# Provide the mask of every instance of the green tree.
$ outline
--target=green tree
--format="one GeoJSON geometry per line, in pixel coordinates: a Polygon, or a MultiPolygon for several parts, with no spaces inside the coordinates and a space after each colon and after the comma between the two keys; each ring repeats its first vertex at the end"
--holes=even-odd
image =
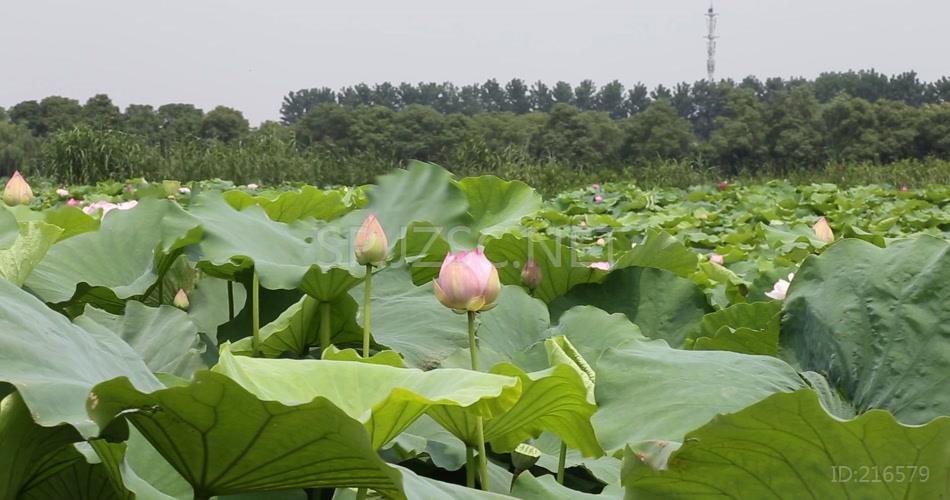
{"type": "Polygon", "coordinates": [[[597,92],[597,88],[593,81],[588,79],[584,79],[574,88],[574,99],[573,104],[582,111],[595,110],[595,97],[597,92]]]}
{"type": "Polygon", "coordinates": [[[547,112],[550,110],[554,103],[554,98],[548,86],[543,82],[539,80],[534,83],[531,88],[530,93],[531,108],[536,111],[547,112]]]}
{"type": "Polygon", "coordinates": [[[229,107],[222,106],[218,106],[205,115],[202,121],[200,129],[201,138],[209,139],[213,139],[228,143],[237,140],[249,132],[249,124],[241,112],[229,107]]]}
{"type": "Polygon", "coordinates": [[[163,146],[167,148],[170,144],[181,142],[199,137],[204,114],[202,110],[190,104],[174,103],[162,105],[158,109],[158,115],[160,122],[160,135],[163,146]]]}
{"type": "Polygon", "coordinates": [[[753,91],[746,89],[734,89],[728,92],[724,116],[715,118],[715,127],[711,135],[708,146],[711,154],[719,165],[734,173],[743,167],[754,167],[760,165],[767,159],[766,124],[764,109],[753,91]]]}
{"type": "Polygon", "coordinates": [[[528,113],[531,109],[531,102],[529,98],[528,88],[524,81],[515,77],[505,85],[506,97],[506,109],[518,114],[528,113]]]}
{"type": "Polygon", "coordinates": [[[29,100],[18,103],[9,110],[9,118],[14,123],[25,127],[30,130],[32,135],[37,136],[45,135],[46,131],[42,118],[42,112],[39,103],[34,100],[29,100]]]}
{"type": "Polygon", "coordinates": [[[628,90],[625,102],[625,111],[627,116],[632,116],[647,109],[650,104],[650,100],[648,88],[642,83],[638,82],[634,87],[628,90]]]}
{"type": "Polygon", "coordinates": [[[881,99],[872,104],[875,118],[877,143],[876,148],[880,162],[894,162],[899,160],[916,156],[917,137],[920,132],[920,126],[921,114],[919,109],[899,101],[881,99]]]}
{"type": "Polygon", "coordinates": [[[801,86],[790,89],[774,91],[766,104],[766,114],[768,126],[766,142],[769,149],[769,155],[772,161],[785,167],[812,168],[818,167],[824,160],[822,140],[824,123],[821,118],[821,110],[812,86],[801,86]]]}
{"type": "Polygon", "coordinates": [[[574,104],[574,92],[572,87],[569,83],[562,81],[558,81],[553,88],[552,93],[553,101],[554,103],[569,104],[574,104]]]}
{"type": "Polygon", "coordinates": [[[695,139],[689,122],[678,114],[668,99],[661,99],[652,103],[643,111],[622,122],[623,139],[620,154],[623,161],[632,163],[662,159],[680,159],[690,156],[694,147],[695,139]]]}
{"type": "Polygon", "coordinates": [[[119,109],[106,94],[97,94],[87,100],[82,110],[82,115],[84,123],[89,126],[96,129],[118,129],[122,116],[119,109]]]}
{"type": "Polygon", "coordinates": [[[877,151],[878,139],[876,131],[877,125],[873,107],[867,100],[852,97],[842,94],[832,100],[824,106],[822,114],[825,131],[825,148],[831,161],[844,162],[877,161],[878,157],[877,151]]]}
{"type": "Polygon", "coordinates": [[[154,145],[160,142],[161,135],[162,119],[151,105],[131,104],[126,109],[122,116],[122,130],[128,133],[144,138],[146,143],[154,145]]]}
{"type": "Polygon", "coordinates": [[[596,110],[608,113],[612,118],[617,119],[622,118],[626,116],[626,110],[624,106],[624,87],[618,80],[614,80],[600,88],[595,97],[596,110]]]}
{"type": "Polygon", "coordinates": [[[34,137],[26,126],[13,123],[9,121],[0,121],[0,176],[7,177],[17,170],[28,170],[36,160],[39,150],[39,141],[34,137]]]}
{"type": "Polygon", "coordinates": [[[567,163],[577,170],[586,170],[594,167],[601,168],[617,167],[620,147],[622,140],[621,133],[616,121],[611,119],[606,113],[596,112],[582,112],[573,106],[557,103],[552,109],[545,124],[539,131],[532,143],[536,156],[540,158],[554,158],[567,163]]]}
{"type": "Polygon", "coordinates": [[[320,104],[327,103],[337,103],[337,98],[336,93],[331,89],[327,87],[320,88],[302,89],[301,90],[289,92],[284,98],[280,109],[281,121],[286,124],[294,124],[307,114],[311,109],[320,104]]]}

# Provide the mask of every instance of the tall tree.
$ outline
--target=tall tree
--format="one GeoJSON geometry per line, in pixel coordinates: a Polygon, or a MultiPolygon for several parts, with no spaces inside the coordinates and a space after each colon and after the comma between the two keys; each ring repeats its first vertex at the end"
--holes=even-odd
{"type": "Polygon", "coordinates": [[[573,88],[569,83],[562,81],[558,81],[555,85],[552,92],[553,103],[570,104],[574,103],[574,93],[573,88]]]}
{"type": "Polygon", "coordinates": [[[531,109],[531,104],[528,93],[528,88],[524,81],[518,78],[514,78],[506,84],[505,88],[506,94],[506,109],[518,114],[528,113],[531,109]]]}
{"type": "Polygon", "coordinates": [[[128,133],[143,137],[148,144],[157,144],[160,139],[160,132],[162,125],[162,120],[151,105],[131,104],[126,109],[122,116],[122,124],[121,128],[128,133]]]}
{"type": "Polygon", "coordinates": [[[82,117],[85,124],[95,129],[117,129],[121,119],[121,114],[119,109],[106,94],[97,94],[86,101],[82,111],[82,117]]]}
{"type": "Polygon", "coordinates": [[[595,109],[595,99],[597,88],[593,81],[588,79],[584,79],[574,88],[574,105],[579,109],[583,111],[591,110],[595,109]]]}
{"type": "Polygon", "coordinates": [[[226,143],[234,141],[247,134],[249,130],[249,124],[240,111],[224,106],[218,106],[205,115],[202,121],[200,131],[202,137],[206,139],[212,139],[219,140],[226,143]]]}
{"type": "Polygon", "coordinates": [[[543,82],[539,80],[532,85],[529,95],[532,109],[536,111],[548,112],[554,103],[554,98],[548,86],[543,82]]]}
{"type": "Polygon", "coordinates": [[[294,92],[290,92],[283,99],[280,111],[281,117],[281,121],[286,124],[292,124],[297,122],[313,108],[318,105],[324,103],[333,103],[337,102],[337,97],[335,92],[331,89],[327,87],[318,88],[302,89],[294,92]]]}
{"type": "Polygon", "coordinates": [[[646,109],[623,122],[623,141],[620,152],[623,161],[636,163],[656,160],[685,158],[691,154],[696,142],[689,122],[678,114],[667,98],[652,102],[646,109]]]}
{"type": "Polygon", "coordinates": [[[488,79],[481,87],[481,100],[484,110],[490,112],[505,111],[507,108],[507,96],[505,91],[495,79],[488,79]]]}
{"type": "Polygon", "coordinates": [[[648,89],[643,83],[639,82],[636,85],[628,91],[625,103],[626,115],[631,116],[646,110],[650,103],[650,99],[648,89]]]}
{"type": "Polygon", "coordinates": [[[161,140],[164,147],[168,147],[172,143],[190,140],[199,137],[204,111],[190,104],[175,103],[162,105],[158,109],[158,115],[161,122],[161,140]]]}
{"type": "Polygon", "coordinates": [[[595,97],[595,106],[597,110],[608,113],[614,119],[622,118],[626,116],[626,110],[624,106],[624,87],[618,80],[614,80],[600,88],[595,97]]]}

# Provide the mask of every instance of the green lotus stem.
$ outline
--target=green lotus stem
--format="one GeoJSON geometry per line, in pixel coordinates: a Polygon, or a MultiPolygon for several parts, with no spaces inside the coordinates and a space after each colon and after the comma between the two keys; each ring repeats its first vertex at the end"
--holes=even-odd
{"type": "Polygon", "coordinates": [[[358,487],[356,498],[356,500],[365,500],[365,499],[367,495],[367,488],[363,487],[359,488],[358,487]]]}
{"type": "Polygon", "coordinates": [[[259,282],[256,270],[252,276],[252,348],[254,356],[258,355],[260,351],[260,332],[259,297],[259,282]]]}
{"type": "Polygon", "coordinates": [[[466,485],[470,488],[475,488],[475,473],[476,465],[474,457],[474,451],[471,446],[466,445],[466,485]]]}
{"type": "Polygon", "coordinates": [[[366,275],[364,285],[363,321],[363,358],[369,358],[370,345],[371,299],[372,264],[366,264],[366,275]]]}
{"type": "Polygon", "coordinates": [[[231,280],[228,280],[227,283],[228,305],[229,321],[233,321],[234,317],[234,306],[233,283],[231,280]]]}
{"type": "Polygon", "coordinates": [[[158,285],[158,304],[160,307],[163,303],[163,286],[164,276],[163,276],[159,278],[158,285]]]}
{"type": "Polygon", "coordinates": [[[320,320],[319,339],[322,349],[324,350],[328,349],[331,344],[331,304],[328,302],[321,302],[319,306],[320,308],[320,320]]]}
{"type": "MultiPolygon", "coordinates": [[[[487,456],[484,435],[484,425],[482,416],[476,416],[476,423],[478,446],[479,478],[482,491],[488,491],[489,483],[487,464],[487,456]]],[[[468,329],[471,358],[471,366],[473,371],[478,371],[478,362],[476,336],[476,312],[472,311],[468,311],[468,329]]]]}
{"type": "Polygon", "coordinates": [[[564,485],[565,468],[567,449],[567,445],[562,441],[560,449],[557,476],[557,483],[564,485]]]}

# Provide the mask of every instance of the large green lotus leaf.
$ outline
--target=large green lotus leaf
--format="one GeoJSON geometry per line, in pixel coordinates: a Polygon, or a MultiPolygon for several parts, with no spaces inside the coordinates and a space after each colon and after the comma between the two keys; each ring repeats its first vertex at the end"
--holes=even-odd
{"type": "MultiPolygon", "coordinates": [[[[402,474],[402,487],[408,499],[423,499],[482,500],[516,500],[514,497],[490,491],[484,491],[438,480],[417,474],[409,469],[397,465],[393,467],[402,474]]],[[[357,491],[353,489],[337,489],[332,500],[355,500],[357,496],[357,491]]]]}
{"type": "Polygon", "coordinates": [[[122,339],[136,351],[152,372],[168,373],[187,379],[197,370],[209,368],[217,359],[214,349],[210,350],[199,334],[196,326],[184,311],[172,306],[148,307],[139,302],[131,301],[126,304],[125,315],[118,316],[87,305],[84,314],[72,320],[75,324],[90,332],[95,331],[97,336],[104,336],[111,333],[122,339]]]}
{"type": "Polygon", "coordinates": [[[795,391],[805,384],[790,365],[773,357],[745,355],[726,351],[692,351],[672,349],[663,340],[630,342],[619,348],[606,351],[596,363],[597,381],[595,391],[599,412],[593,416],[593,423],[604,449],[610,451],[618,450],[628,443],[653,439],[660,440],[681,441],[684,434],[700,425],[716,414],[738,410],[777,392],[795,391]]]}
{"type": "Polygon", "coordinates": [[[63,205],[45,211],[45,221],[63,229],[57,241],[61,241],[83,233],[99,230],[101,220],[85,213],[80,208],[73,206],[63,205]]]}
{"type": "Polygon", "coordinates": [[[485,246],[485,254],[497,266],[500,279],[504,284],[521,284],[521,272],[524,265],[529,259],[533,259],[541,270],[543,278],[540,284],[534,292],[534,296],[548,303],[565,293],[573,287],[580,284],[601,282],[606,275],[605,271],[592,268],[587,264],[579,262],[577,252],[551,239],[537,240],[506,233],[502,238],[490,240],[485,246]]]}
{"type": "Polygon", "coordinates": [[[29,489],[29,484],[42,482],[43,478],[54,474],[59,470],[68,466],[70,462],[61,460],[58,453],[60,449],[82,439],[74,429],[67,425],[52,427],[41,427],[34,422],[26,405],[19,394],[15,391],[0,402],[0,468],[3,472],[3,481],[0,481],[0,500],[14,500],[22,490],[29,489]]]}
{"type": "Polygon", "coordinates": [[[676,346],[681,345],[688,334],[698,328],[704,315],[710,308],[702,291],[690,280],[676,276],[668,271],[653,268],[629,267],[611,272],[602,283],[578,286],[551,304],[552,318],[558,318],[563,311],[577,305],[593,305],[611,313],[623,313],[649,337],[663,339],[676,346]]]}
{"type": "Polygon", "coordinates": [[[351,348],[341,350],[336,348],[333,344],[321,351],[321,359],[327,360],[360,362],[364,363],[384,365],[400,368],[405,368],[405,364],[400,354],[394,351],[389,350],[385,350],[372,354],[368,358],[363,358],[361,354],[355,349],[351,348]]]}
{"type": "Polygon", "coordinates": [[[438,276],[444,257],[452,250],[445,238],[445,230],[428,222],[415,222],[408,225],[402,239],[396,243],[395,252],[395,260],[403,260],[411,266],[413,284],[424,285],[429,283],[438,276]]]}
{"type": "Polygon", "coordinates": [[[26,286],[46,302],[59,303],[68,301],[85,288],[106,288],[109,295],[121,299],[144,295],[159,277],[159,256],[172,253],[198,241],[201,231],[198,221],[173,202],[165,200],[144,200],[135,208],[128,210],[113,210],[104,217],[98,231],[84,233],[55,244],[26,281],[26,286]]]}
{"type": "MultiPolygon", "coordinates": [[[[195,287],[188,296],[190,304],[187,313],[192,322],[198,327],[198,331],[209,335],[210,339],[217,340],[217,332],[219,327],[229,322],[228,287],[228,281],[206,275],[202,275],[195,283],[195,287]]],[[[230,282],[232,289],[234,314],[239,314],[244,308],[247,296],[244,286],[239,282],[230,282]]]]}
{"type": "Polygon", "coordinates": [[[633,249],[622,256],[614,267],[619,268],[634,266],[664,269],[682,277],[687,277],[697,269],[698,255],[672,236],[664,231],[656,230],[650,230],[642,242],[636,245],[633,249]]]}
{"type": "Polygon", "coordinates": [[[5,278],[21,287],[35,267],[45,256],[50,248],[58,239],[62,231],[59,227],[39,221],[32,221],[21,224],[19,235],[10,247],[0,250],[0,278],[5,278]]]}
{"type": "MultiPolygon", "coordinates": [[[[372,316],[372,334],[375,341],[404,355],[407,366],[428,369],[439,367],[450,354],[468,345],[466,316],[456,314],[439,303],[433,293],[431,283],[420,286],[413,285],[410,271],[403,266],[392,266],[374,274],[372,284],[371,312],[372,316]]],[[[364,288],[360,285],[351,290],[350,295],[362,306],[364,288]]]]}
{"type": "Polygon", "coordinates": [[[450,230],[463,222],[467,206],[465,194],[451,181],[451,173],[436,165],[411,160],[406,170],[399,169],[377,178],[377,185],[368,189],[369,204],[366,210],[356,211],[346,218],[354,228],[360,225],[368,212],[375,213],[390,242],[395,243],[409,224],[418,221],[428,222],[438,227],[443,227],[450,230]]]}
{"type": "Polygon", "coordinates": [[[825,373],[833,385],[839,387],[860,413],[873,408],[888,409],[903,423],[922,424],[940,415],[950,415],[950,392],[943,390],[950,379],[950,243],[926,235],[915,239],[893,241],[884,249],[860,240],[843,240],[827,248],[823,254],[806,260],[792,282],[785,304],[786,317],[782,327],[782,346],[792,352],[802,369],[825,373]]]}
{"type": "Polygon", "coordinates": [[[522,500],[592,500],[621,500],[623,496],[623,491],[615,485],[609,485],[601,494],[586,493],[569,488],[558,483],[553,475],[545,475],[537,478],[529,472],[524,472],[516,478],[511,494],[522,500]]]}
{"type": "MultiPolygon", "coordinates": [[[[309,353],[310,347],[319,344],[319,330],[322,316],[319,301],[305,294],[273,321],[261,327],[259,334],[260,342],[259,349],[261,354],[268,357],[276,357],[288,352],[296,354],[301,357],[305,356],[309,353]]],[[[354,299],[349,295],[343,295],[330,303],[331,341],[335,344],[362,340],[362,328],[356,323],[357,305],[354,299]]],[[[253,341],[248,337],[231,346],[231,352],[248,354],[253,352],[253,341]]]]}
{"type": "Polygon", "coordinates": [[[253,205],[260,205],[272,220],[289,223],[308,217],[320,220],[332,220],[348,212],[351,208],[344,203],[342,194],[338,191],[323,191],[312,186],[305,186],[299,191],[287,191],[272,199],[262,196],[254,196],[247,192],[235,190],[226,192],[222,195],[228,203],[237,210],[242,210],[253,205]]]}
{"type": "Polygon", "coordinates": [[[107,470],[113,482],[135,495],[135,498],[145,500],[192,500],[194,491],[191,486],[161,455],[134,426],[128,426],[129,436],[125,442],[114,443],[101,439],[92,440],[90,444],[102,462],[108,465],[107,470]]]}
{"type": "Polygon", "coordinates": [[[62,465],[41,480],[27,485],[20,493],[17,499],[30,500],[68,499],[85,500],[132,500],[132,496],[126,491],[112,482],[106,466],[98,462],[91,462],[72,446],[62,447],[52,460],[62,465]]]}
{"type": "Polygon", "coordinates": [[[8,248],[17,239],[19,232],[19,225],[14,214],[10,211],[4,206],[0,207],[0,249],[8,248]]]}
{"type": "Polygon", "coordinates": [[[293,404],[319,397],[326,398],[353,418],[365,423],[371,436],[374,448],[380,448],[404,430],[418,417],[441,406],[464,408],[466,413],[487,415],[506,410],[517,400],[522,388],[517,378],[456,369],[444,369],[425,372],[420,370],[345,361],[269,359],[234,356],[224,350],[215,371],[226,375],[260,398],[267,400],[293,404]],[[286,380],[295,380],[289,385],[286,380]]]}
{"type": "Polygon", "coordinates": [[[95,435],[98,430],[85,411],[85,401],[90,389],[97,383],[121,376],[129,376],[136,386],[146,390],[154,390],[162,387],[136,352],[113,333],[97,331],[89,332],[69,322],[67,318],[51,310],[35,297],[4,280],[0,281],[0,379],[17,387],[38,424],[49,427],[65,423],[72,425],[84,436],[95,435]]]}
{"type": "Polygon", "coordinates": [[[481,176],[461,179],[457,184],[465,194],[468,201],[469,226],[474,234],[480,234],[497,237],[520,226],[521,219],[538,211],[542,202],[540,194],[522,181],[506,181],[494,176],[481,176]]]}
{"type": "Polygon", "coordinates": [[[574,306],[560,316],[558,324],[548,330],[548,337],[565,336],[586,362],[596,367],[597,360],[609,349],[619,347],[634,341],[644,341],[648,340],[637,325],[631,323],[625,315],[618,313],[610,314],[595,306],[574,306]]]}
{"type": "Polygon", "coordinates": [[[138,391],[123,377],[95,386],[89,400],[88,411],[103,428],[117,418],[123,418],[132,423],[161,454],[192,486],[196,496],[200,497],[293,488],[368,487],[395,498],[405,498],[400,491],[400,475],[379,458],[364,426],[323,397],[289,406],[275,401],[262,401],[225,375],[208,371],[198,371],[190,385],[145,393],[138,391]]]}
{"type": "Polygon", "coordinates": [[[348,242],[344,237],[328,229],[311,231],[313,226],[303,223],[291,225],[271,220],[260,206],[251,206],[241,211],[234,210],[218,194],[199,195],[190,206],[191,213],[200,220],[204,229],[204,237],[200,246],[201,255],[198,267],[217,277],[233,280],[242,272],[253,267],[258,276],[262,287],[270,289],[300,289],[320,300],[329,301],[336,298],[361,280],[364,272],[361,266],[357,266],[348,242]]]}
{"type": "Polygon", "coordinates": [[[426,454],[433,465],[446,470],[453,471],[459,470],[466,462],[466,447],[464,443],[429,416],[424,415],[415,421],[389,444],[386,449],[398,453],[401,460],[407,460],[415,457],[422,453],[426,454]]]}
{"type": "Polygon", "coordinates": [[[887,411],[873,410],[852,420],[839,420],[825,413],[812,390],[801,390],[793,393],[777,394],[736,413],[719,416],[688,434],[683,445],[671,455],[664,470],[655,470],[629,450],[625,458],[624,483],[628,498],[647,499],[714,498],[771,498],[782,499],[819,498],[906,499],[942,498],[947,495],[950,464],[950,417],[940,417],[924,426],[903,426],[887,411]]]}
{"type": "Polygon", "coordinates": [[[781,305],[780,301],[741,303],[705,315],[696,338],[687,339],[686,345],[695,350],[724,350],[749,354],[776,355],[778,351],[781,305]]]}

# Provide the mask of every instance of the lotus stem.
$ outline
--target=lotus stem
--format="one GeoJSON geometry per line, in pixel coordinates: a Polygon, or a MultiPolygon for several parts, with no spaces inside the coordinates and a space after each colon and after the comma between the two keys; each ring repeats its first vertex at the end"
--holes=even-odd
{"type": "MultiPolygon", "coordinates": [[[[484,426],[483,417],[480,415],[476,417],[476,423],[478,446],[479,478],[482,491],[488,491],[489,483],[487,464],[487,456],[484,435],[484,426]]],[[[478,371],[478,363],[476,333],[476,312],[472,311],[467,311],[468,323],[468,329],[471,358],[471,366],[473,371],[478,371]]]]}
{"type": "Polygon", "coordinates": [[[370,347],[371,309],[371,297],[372,275],[373,264],[366,264],[366,275],[364,283],[363,321],[363,352],[362,354],[364,359],[369,358],[370,347]]]}
{"type": "Polygon", "coordinates": [[[320,320],[319,339],[321,347],[324,351],[328,349],[331,344],[331,306],[330,302],[322,302],[319,304],[320,312],[320,320]]]}
{"type": "Polygon", "coordinates": [[[260,326],[259,303],[259,280],[255,270],[254,274],[252,276],[252,348],[254,356],[260,355],[260,326]]]}
{"type": "Polygon", "coordinates": [[[470,446],[466,445],[466,485],[470,488],[475,488],[475,472],[476,466],[474,454],[474,450],[470,446]]]}
{"type": "Polygon", "coordinates": [[[228,308],[229,316],[229,321],[233,321],[234,317],[234,302],[233,285],[233,281],[229,280],[227,282],[228,308]]]}
{"type": "Polygon", "coordinates": [[[365,500],[365,499],[367,495],[367,488],[363,487],[359,488],[358,487],[356,498],[356,500],[365,500]]]}
{"type": "Polygon", "coordinates": [[[564,485],[565,467],[566,461],[567,447],[566,443],[562,441],[560,449],[558,465],[557,478],[557,483],[564,485]]]}
{"type": "Polygon", "coordinates": [[[160,307],[163,303],[163,289],[164,275],[163,275],[159,277],[158,286],[158,304],[160,307]]]}

